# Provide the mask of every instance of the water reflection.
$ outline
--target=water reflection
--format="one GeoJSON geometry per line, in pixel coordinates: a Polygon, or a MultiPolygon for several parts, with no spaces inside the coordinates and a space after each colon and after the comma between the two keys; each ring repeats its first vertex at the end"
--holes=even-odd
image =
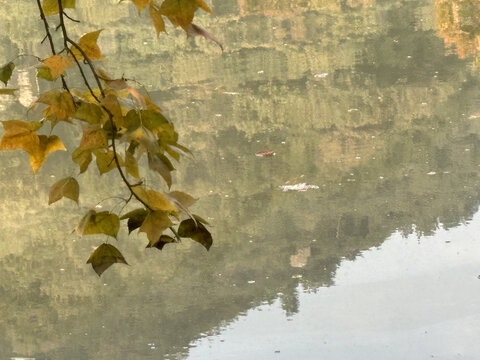
{"type": "MultiPolygon", "coordinates": [[[[87,191],[94,188],[108,195],[115,195],[114,177],[99,185],[93,169],[79,179],[85,195],[80,209],[66,203],[47,208],[47,191],[53,176],[69,176],[74,166],[59,175],[55,163],[68,160],[68,154],[54,154],[34,179],[22,154],[0,153],[3,232],[0,244],[1,353],[43,359],[155,359],[170,353],[170,359],[188,356],[190,343],[224,326],[261,304],[273,304],[292,319],[309,314],[302,306],[303,291],[317,291],[323,297],[335,299],[312,307],[330,327],[305,327],[305,331],[343,331],[330,314],[342,312],[334,301],[352,299],[352,294],[339,280],[349,264],[360,264],[368,249],[381,246],[392,234],[415,254],[422,253],[416,245],[416,236],[434,236],[432,241],[440,241],[439,232],[470,221],[478,209],[480,164],[478,78],[465,61],[445,53],[443,41],[435,35],[434,5],[428,1],[267,1],[212,1],[217,18],[201,17],[201,23],[220,36],[227,49],[224,53],[201,39],[189,40],[174,34],[157,42],[150,26],[124,20],[129,8],[111,0],[96,14],[92,1],[84,1],[78,17],[88,16],[91,24],[104,29],[105,58],[114,57],[148,87],[165,89],[153,94],[175,120],[184,142],[193,148],[197,160],[180,165],[175,179],[201,199],[198,212],[211,214],[216,243],[209,253],[189,241],[161,252],[144,251],[145,239],[132,240],[122,233],[118,243],[132,267],[113,269],[98,280],[84,262],[96,240],[68,237],[68,230],[94,201],[87,191]],[[319,186],[304,192],[282,191],[279,186],[303,183],[319,186]],[[274,157],[255,157],[262,149],[276,152],[274,157]]],[[[28,11],[29,1],[9,2],[9,11],[1,13],[12,32],[4,48],[38,49],[37,40],[26,38],[24,30],[37,25],[30,19],[12,21],[8,15],[28,11]]],[[[394,311],[380,300],[372,304],[360,300],[344,320],[361,322],[365,313],[394,311]]],[[[455,232],[451,248],[464,250],[460,262],[472,262],[474,242],[454,244],[455,232]]],[[[387,292],[396,286],[394,282],[383,288],[381,280],[374,288],[361,284],[354,285],[364,296],[374,291],[387,292]]],[[[400,319],[394,317],[381,329],[389,336],[398,335],[400,319]]],[[[20,105],[2,103],[7,109],[0,115],[20,117],[24,110],[20,105]]],[[[411,294],[426,284],[406,277],[401,280],[411,294]]],[[[476,292],[475,281],[459,282],[458,293],[476,292]]],[[[424,260],[428,266],[443,258],[430,247],[424,260]]],[[[380,261],[401,255],[401,251],[375,252],[380,261]]],[[[36,91],[34,69],[21,79],[36,91]]],[[[362,341],[377,336],[360,327],[362,341]]],[[[268,319],[284,329],[288,320],[268,319]]],[[[367,279],[383,271],[364,272],[367,279]]],[[[443,337],[433,337],[432,344],[443,342],[443,337]]],[[[469,277],[476,265],[461,274],[469,277]]],[[[444,314],[459,314],[449,307],[444,314]]],[[[444,276],[459,274],[454,268],[444,276]]],[[[409,338],[408,331],[399,337],[409,338]]]]}

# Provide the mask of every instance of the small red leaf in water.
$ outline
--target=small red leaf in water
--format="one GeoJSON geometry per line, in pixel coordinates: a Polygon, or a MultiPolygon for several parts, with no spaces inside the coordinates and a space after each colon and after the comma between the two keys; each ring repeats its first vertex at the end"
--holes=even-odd
{"type": "Polygon", "coordinates": [[[273,151],[260,151],[256,153],[256,156],[261,157],[270,157],[275,155],[275,152],[273,151]]]}

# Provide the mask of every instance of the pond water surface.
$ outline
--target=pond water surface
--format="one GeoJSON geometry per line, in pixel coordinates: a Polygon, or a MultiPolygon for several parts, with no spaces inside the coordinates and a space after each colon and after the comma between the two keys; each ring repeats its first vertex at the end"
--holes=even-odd
{"type": "MultiPolygon", "coordinates": [[[[183,189],[199,198],[194,211],[209,219],[215,243],[208,253],[198,244],[187,241],[160,251],[145,250],[146,238],[122,230],[117,243],[131,266],[115,265],[99,278],[85,262],[100,239],[69,234],[82,215],[102,197],[118,195],[122,188],[116,176],[104,175],[100,182],[95,167],[78,177],[82,190],[80,207],[66,200],[47,207],[49,186],[56,180],[78,172],[69,159],[74,143],[66,143],[70,152],[53,154],[35,177],[24,153],[0,152],[0,219],[0,357],[44,360],[242,359],[480,359],[480,302],[480,128],[480,76],[476,58],[480,42],[480,7],[475,0],[324,0],[299,1],[209,0],[216,17],[200,15],[197,21],[223,41],[225,52],[201,38],[189,39],[175,29],[157,39],[146,16],[136,16],[136,10],[128,2],[83,0],[72,14],[86,22],[73,26],[78,34],[104,27],[99,41],[110,72],[135,78],[146,86],[174,122],[182,142],[192,149],[196,157],[178,164],[173,189],[183,189]],[[254,156],[258,151],[274,151],[274,157],[254,156]]],[[[0,33],[0,63],[27,52],[48,55],[34,2],[0,0],[2,29],[0,33]]],[[[26,59],[13,78],[13,85],[20,88],[19,99],[0,97],[0,120],[27,118],[27,107],[46,83],[36,79],[33,60],[26,59]]],[[[115,206],[115,201],[102,203],[104,210],[115,206]]],[[[68,129],[60,124],[57,131],[66,133],[68,129]]],[[[160,184],[160,179],[152,176],[149,181],[160,184]]],[[[70,135],[78,140],[79,130],[70,135]]]]}

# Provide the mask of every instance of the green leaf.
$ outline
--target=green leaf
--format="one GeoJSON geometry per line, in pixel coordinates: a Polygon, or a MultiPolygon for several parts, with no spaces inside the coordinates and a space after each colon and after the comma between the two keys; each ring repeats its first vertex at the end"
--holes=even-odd
{"type": "MultiPolygon", "coordinates": [[[[42,7],[45,15],[48,16],[58,14],[59,12],[58,0],[43,0],[43,2],[42,7]]],[[[62,7],[65,8],[75,8],[75,0],[62,0],[62,7]]]]}
{"type": "MultiPolygon", "coordinates": [[[[94,155],[95,153],[97,166],[100,172],[100,174],[103,174],[108,172],[116,168],[116,163],[114,159],[114,152],[109,150],[107,151],[103,150],[93,150],[94,155]]],[[[119,161],[121,167],[125,164],[119,155],[116,155],[119,161]]]]}
{"type": "Polygon", "coordinates": [[[64,197],[66,197],[74,201],[78,204],[79,194],[79,185],[76,179],[72,177],[67,177],[55,183],[51,188],[49,194],[49,205],[59,200],[64,197]]]}
{"type": "Polygon", "coordinates": [[[104,234],[116,238],[119,228],[120,221],[117,215],[106,211],[98,213],[94,210],[90,210],[81,220],[76,228],[76,232],[80,235],[104,234]]]}
{"type": "Polygon", "coordinates": [[[140,179],[137,160],[134,156],[130,151],[126,151],[125,156],[125,164],[126,172],[132,176],[137,179],[140,179]]]}
{"type": "Polygon", "coordinates": [[[210,233],[201,222],[196,222],[192,219],[188,219],[181,222],[178,228],[178,232],[179,236],[184,237],[190,238],[204,246],[208,251],[211,246],[213,242],[212,237],[210,233]]]}
{"type": "Polygon", "coordinates": [[[0,89],[0,95],[15,95],[15,91],[19,90],[17,89],[0,89]]]}
{"type": "Polygon", "coordinates": [[[163,211],[153,211],[148,214],[145,220],[142,224],[139,230],[141,232],[145,232],[149,240],[150,244],[155,245],[159,240],[161,235],[164,230],[173,225],[173,224],[169,218],[167,212],[163,211]]]}
{"type": "Polygon", "coordinates": [[[141,208],[134,210],[124,215],[119,219],[121,220],[128,219],[127,225],[130,233],[134,230],[140,227],[145,220],[146,217],[148,213],[147,210],[143,209],[144,208],[141,208]]]}
{"type": "Polygon", "coordinates": [[[84,150],[80,148],[78,148],[73,151],[72,156],[72,160],[80,166],[80,174],[86,171],[89,165],[92,160],[92,154],[91,150],[84,150]]]}
{"type": "Polygon", "coordinates": [[[84,121],[90,124],[102,124],[107,119],[107,115],[101,107],[96,104],[82,101],[77,107],[76,112],[71,116],[77,119],[84,121]]]}
{"type": "Polygon", "coordinates": [[[155,133],[166,131],[165,129],[171,129],[173,132],[173,127],[165,117],[160,113],[154,110],[141,110],[139,113],[142,125],[146,128],[155,133]]]}
{"type": "Polygon", "coordinates": [[[146,248],[150,248],[154,247],[160,250],[162,250],[165,245],[171,243],[175,243],[175,239],[167,235],[161,235],[158,241],[154,244],[153,245],[149,242],[146,247],[146,248]]]}
{"type": "Polygon", "coordinates": [[[52,74],[50,68],[49,68],[46,66],[41,66],[37,68],[37,76],[38,78],[42,78],[48,81],[54,81],[55,79],[52,74]]]}
{"type": "Polygon", "coordinates": [[[0,81],[2,81],[5,85],[6,86],[8,82],[11,77],[13,71],[15,67],[15,64],[12,62],[10,62],[0,68],[0,81]]]}
{"type": "Polygon", "coordinates": [[[86,264],[91,264],[93,269],[97,274],[99,276],[112,265],[116,263],[120,263],[128,265],[124,257],[118,249],[112,245],[104,243],[97,248],[95,250],[90,256],[86,264]]]}

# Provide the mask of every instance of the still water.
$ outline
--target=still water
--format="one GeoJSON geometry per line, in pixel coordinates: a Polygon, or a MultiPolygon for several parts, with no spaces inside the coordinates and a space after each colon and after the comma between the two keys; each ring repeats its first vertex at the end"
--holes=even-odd
{"type": "MultiPolygon", "coordinates": [[[[83,190],[80,207],[65,201],[47,207],[48,189],[55,180],[77,173],[67,153],[54,153],[35,177],[23,153],[0,152],[0,219],[0,357],[44,360],[229,359],[480,359],[480,301],[480,213],[480,78],[477,55],[480,42],[480,6],[474,0],[325,0],[298,1],[210,0],[215,16],[200,16],[198,21],[223,41],[225,52],[203,39],[189,39],[172,29],[157,40],[150,23],[127,2],[83,0],[74,17],[88,20],[76,27],[77,34],[104,27],[99,43],[112,73],[135,78],[153,91],[152,95],[172,117],[183,142],[195,152],[195,159],[182,161],[176,172],[174,189],[185,189],[199,198],[194,212],[206,215],[213,226],[214,244],[208,253],[199,245],[187,241],[160,251],[145,251],[146,238],[122,232],[117,243],[131,266],[114,266],[99,278],[85,262],[99,238],[79,238],[69,233],[83,213],[98,202],[97,191],[104,196],[119,195],[118,178],[105,176],[100,184],[94,167],[78,178],[83,190]],[[282,191],[300,184],[311,185],[307,191],[282,191]],[[275,151],[274,157],[256,157],[257,151],[275,151]]],[[[1,64],[23,52],[47,56],[47,48],[38,44],[43,37],[34,2],[1,0],[1,64]]],[[[7,97],[0,98],[0,120],[27,118],[26,107],[46,85],[35,78],[34,62],[26,58],[12,81],[19,89],[20,104],[7,97]]],[[[105,202],[105,211],[116,205],[105,202]]]]}

